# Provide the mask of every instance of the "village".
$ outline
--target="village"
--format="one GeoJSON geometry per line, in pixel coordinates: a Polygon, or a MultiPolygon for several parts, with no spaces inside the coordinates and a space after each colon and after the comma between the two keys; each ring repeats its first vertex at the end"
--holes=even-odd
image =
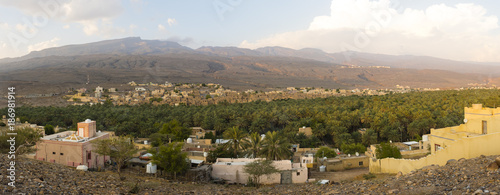
{"type": "MultiPolygon", "coordinates": [[[[251,89],[240,91],[225,88],[221,84],[207,83],[196,84],[192,83],[172,83],[166,82],[163,84],[153,83],[139,84],[132,81],[126,84],[131,90],[124,89],[96,87],[95,89],[82,88],[70,90],[63,98],[74,105],[96,104],[108,101],[116,105],[135,105],[149,103],[156,105],[167,104],[172,106],[187,105],[199,106],[217,104],[224,102],[229,103],[245,103],[257,101],[264,101],[268,102],[276,100],[293,99],[304,99],[323,98],[335,96],[366,95],[384,95],[392,93],[404,93],[416,91],[440,91],[440,88],[412,88],[408,86],[403,86],[397,85],[391,89],[371,89],[367,88],[363,89],[330,89],[310,87],[290,87],[279,89],[271,89],[256,91],[251,89]]],[[[469,84],[469,88],[457,88],[453,90],[479,89],[493,89],[497,86],[489,87],[476,84],[469,84]]],[[[31,94],[24,97],[27,98],[37,98],[53,96],[57,94],[31,94]]]]}
{"type": "MultiPolygon", "coordinates": [[[[482,155],[500,155],[500,142],[496,141],[500,139],[500,123],[499,108],[485,108],[480,104],[474,104],[464,109],[464,123],[458,126],[430,130],[430,134],[423,135],[421,140],[405,142],[389,142],[390,146],[397,149],[400,157],[383,158],[378,150],[383,149],[383,144],[375,144],[367,147],[365,153],[343,151],[338,148],[326,148],[335,152],[334,156],[327,156],[324,151],[318,152],[327,145],[320,148],[301,148],[299,144],[291,143],[289,150],[292,154],[289,159],[273,160],[272,165],[280,171],[263,178],[261,182],[265,184],[318,183],[324,184],[371,174],[387,173],[401,175],[407,174],[427,166],[436,165],[442,166],[456,160],[476,158],[482,155]],[[350,177],[340,177],[341,173],[353,172],[350,177]]],[[[116,159],[97,153],[92,140],[117,138],[113,132],[100,131],[96,129],[96,121],[88,119],[78,123],[77,131],[67,131],[56,126],[56,133],[47,136],[42,127],[35,124],[23,123],[16,121],[16,128],[33,128],[43,136],[35,147],[35,152],[25,156],[49,163],[56,163],[86,171],[100,171],[111,167],[116,159]]],[[[210,153],[220,146],[225,146],[235,140],[221,139],[205,139],[208,134],[216,135],[216,130],[206,130],[200,127],[190,127],[190,137],[182,141],[182,152],[185,153],[191,167],[185,177],[191,181],[204,182],[217,182],[239,184],[247,184],[249,176],[245,171],[245,166],[251,163],[262,159],[251,155],[239,156],[235,158],[217,158],[212,162],[208,159],[210,153]]],[[[152,160],[152,141],[148,138],[136,138],[130,141],[138,151],[126,160],[126,169],[133,170],[138,174],[156,176],[159,168],[152,160]]],[[[295,132],[307,136],[313,136],[311,127],[301,127],[295,132]]],[[[488,166],[487,170],[495,171],[499,169],[498,163],[494,162],[488,166]]],[[[258,138],[263,140],[272,134],[263,134],[258,138]]],[[[4,124],[8,120],[3,116],[4,124]]],[[[364,129],[359,129],[360,133],[364,133],[364,129]]]]}

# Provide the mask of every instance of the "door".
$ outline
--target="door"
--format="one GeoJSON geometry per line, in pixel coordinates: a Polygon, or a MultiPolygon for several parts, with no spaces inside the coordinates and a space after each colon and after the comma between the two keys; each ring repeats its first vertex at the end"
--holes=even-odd
{"type": "Polygon", "coordinates": [[[292,182],[292,171],[290,170],[284,170],[286,171],[282,171],[281,174],[281,184],[291,184],[292,182]]]}
{"type": "Polygon", "coordinates": [[[482,121],[482,134],[487,134],[487,121],[482,121]]]}

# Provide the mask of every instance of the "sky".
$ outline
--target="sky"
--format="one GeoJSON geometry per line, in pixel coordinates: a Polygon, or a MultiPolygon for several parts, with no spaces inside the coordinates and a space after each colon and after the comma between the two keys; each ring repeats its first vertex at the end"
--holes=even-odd
{"type": "Polygon", "coordinates": [[[194,49],[204,46],[232,46],[252,49],[269,46],[281,46],[295,49],[310,48],[317,48],[327,52],[355,51],[380,54],[429,56],[462,61],[493,62],[500,62],[500,2],[492,0],[310,0],[181,0],[164,0],[160,1],[138,0],[26,0],[19,1],[0,0],[0,58],[16,57],[47,48],[73,44],[79,44],[104,40],[131,37],[174,41],[194,49]]]}

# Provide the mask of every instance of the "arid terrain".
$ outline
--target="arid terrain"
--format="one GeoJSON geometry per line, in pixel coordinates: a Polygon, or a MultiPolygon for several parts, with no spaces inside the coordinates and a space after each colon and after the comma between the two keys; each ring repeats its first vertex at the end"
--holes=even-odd
{"type": "MultiPolygon", "coordinates": [[[[194,50],[174,42],[151,40],[143,40],[137,37],[52,48],[33,52],[23,57],[0,59],[0,88],[15,86],[19,94],[48,93],[60,93],[72,88],[94,88],[100,85],[121,84],[133,81],[140,83],[154,82],[161,83],[167,81],[175,83],[217,83],[235,89],[262,89],[278,87],[320,87],[336,89],[370,88],[374,89],[393,88],[397,85],[426,88],[439,88],[466,87],[470,84],[495,84],[499,75],[496,66],[477,64],[471,65],[466,63],[433,58],[409,56],[393,56],[357,53],[349,54],[347,59],[344,53],[332,54],[313,49],[296,50],[278,47],[269,47],[253,50],[231,47],[204,47],[194,50]]],[[[0,91],[0,95],[4,95],[5,91],[0,91]]]]}
{"type": "Polygon", "coordinates": [[[257,188],[238,185],[230,185],[176,181],[129,173],[125,173],[126,178],[123,182],[115,172],[82,172],[66,166],[22,158],[16,161],[16,188],[7,186],[8,180],[5,166],[9,161],[6,155],[1,155],[0,160],[2,167],[0,178],[0,194],[15,194],[19,193],[34,194],[131,194],[132,190],[136,186],[135,192],[139,194],[464,194],[479,194],[483,193],[496,194],[500,193],[500,170],[492,171],[485,168],[492,163],[497,156],[483,156],[469,160],[461,159],[457,161],[450,161],[446,166],[429,166],[406,175],[376,175],[376,178],[366,180],[360,177],[353,180],[330,184],[320,185],[312,183],[287,185],[268,185],[257,188]]]}

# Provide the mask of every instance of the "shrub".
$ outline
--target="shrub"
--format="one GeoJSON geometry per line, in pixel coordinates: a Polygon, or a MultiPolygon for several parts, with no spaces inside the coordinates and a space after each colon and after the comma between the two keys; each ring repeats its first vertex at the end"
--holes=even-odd
{"type": "Polygon", "coordinates": [[[366,151],[366,147],[364,146],[360,143],[353,143],[351,144],[343,144],[341,147],[342,152],[346,154],[355,154],[357,152],[361,154],[362,154],[366,151]]]}
{"type": "Polygon", "coordinates": [[[321,157],[321,158],[323,157],[332,158],[336,157],[337,154],[336,154],[335,150],[328,147],[322,146],[324,147],[320,147],[320,149],[316,152],[315,156],[317,157],[321,157]]]}
{"type": "Polygon", "coordinates": [[[402,158],[401,154],[398,148],[395,146],[391,144],[387,143],[382,143],[377,146],[376,147],[376,155],[377,159],[390,158],[394,158],[398,159],[402,158]]]}

